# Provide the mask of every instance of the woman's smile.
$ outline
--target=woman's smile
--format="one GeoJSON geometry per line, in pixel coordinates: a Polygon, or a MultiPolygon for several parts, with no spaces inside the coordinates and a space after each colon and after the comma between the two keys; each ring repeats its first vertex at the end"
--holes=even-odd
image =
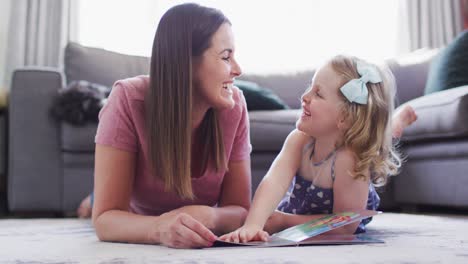
{"type": "Polygon", "coordinates": [[[232,95],[233,93],[232,89],[233,85],[233,82],[231,81],[229,82],[227,82],[223,84],[223,88],[225,93],[228,95],[232,95]]]}

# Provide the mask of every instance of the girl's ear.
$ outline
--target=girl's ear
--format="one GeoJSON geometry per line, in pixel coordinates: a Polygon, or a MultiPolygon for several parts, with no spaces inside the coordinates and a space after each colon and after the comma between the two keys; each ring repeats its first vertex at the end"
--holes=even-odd
{"type": "Polygon", "coordinates": [[[344,114],[340,115],[340,116],[337,121],[337,126],[340,131],[344,131],[348,129],[350,126],[350,125],[347,118],[346,119],[346,115],[342,115],[344,114]]]}

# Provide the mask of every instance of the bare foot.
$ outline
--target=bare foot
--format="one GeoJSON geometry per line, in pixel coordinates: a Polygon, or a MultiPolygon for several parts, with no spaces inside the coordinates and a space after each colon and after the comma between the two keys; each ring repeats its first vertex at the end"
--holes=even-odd
{"type": "Polygon", "coordinates": [[[77,216],[80,218],[90,218],[92,213],[91,197],[89,194],[87,197],[83,199],[80,205],[77,210],[77,216]]]}
{"type": "Polygon", "coordinates": [[[404,129],[410,125],[417,120],[417,116],[414,110],[410,105],[406,105],[401,108],[402,109],[397,109],[397,111],[394,115],[392,119],[392,136],[395,138],[399,138],[402,136],[404,129]]]}

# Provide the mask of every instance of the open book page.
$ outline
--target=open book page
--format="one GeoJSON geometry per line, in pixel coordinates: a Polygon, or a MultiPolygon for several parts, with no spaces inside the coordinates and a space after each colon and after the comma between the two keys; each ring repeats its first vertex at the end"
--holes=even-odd
{"type": "Polygon", "coordinates": [[[382,241],[363,236],[350,235],[344,236],[338,236],[334,235],[330,236],[322,236],[315,239],[310,239],[329,231],[376,215],[381,212],[376,211],[364,210],[359,212],[346,212],[328,215],[305,223],[288,228],[271,236],[267,242],[259,241],[255,241],[244,243],[237,243],[220,241],[216,241],[214,245],[215,247],[224,246],[249,246],[268,247],[279,246],[298,245],[303,243],[308,244],[340,244],[344,243],[348,244],[355,243],[378,243],[382,241]]]}

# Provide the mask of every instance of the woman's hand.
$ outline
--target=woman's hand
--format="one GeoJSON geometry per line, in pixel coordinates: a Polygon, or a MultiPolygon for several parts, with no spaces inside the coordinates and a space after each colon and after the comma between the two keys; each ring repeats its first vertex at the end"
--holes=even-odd
{"type": "Polygon", "coordinates": [[[161,215],[158,217],[154,232],[150,232],[149,239],[150,241],[154,241],[166,246],[176,248],[193,248],[210,247],[217,238],[209,229],[189,214],[175,210],[161,215]]]}
{"type": "Polygon", "coordinates": [[[220,240],[228,242],[243,243],[251,241],[268,241],[269,235],[267,232],[263,231],[263,229],[257,226],[245,226],[245,225],[240,228],[230,233],[224,235],[219,238],[220,240]]]}
{"type": "Polygon", "coordinates": [[[172,212],[182,213],[186,213],[206,227],[212,231],[213,231],[216,225],[217,215],[215,211],[216,209],[213,207],[202,205],[191,205],[189,206],[184,206],[174,210],[172,212]]]}

